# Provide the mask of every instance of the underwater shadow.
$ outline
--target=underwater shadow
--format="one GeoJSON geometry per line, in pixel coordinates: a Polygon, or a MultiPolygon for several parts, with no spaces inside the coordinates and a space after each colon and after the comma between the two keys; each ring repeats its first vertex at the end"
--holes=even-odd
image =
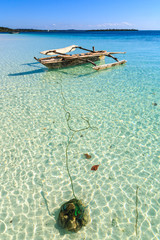
{"type": "Polygon", "coordinates": [[[54,218],[55,222],[55,225],[54,225],[57,230],[59,231],[60,235],[63,235],[61,236],[68,234],[73,234],[70,232],[66,231],[66,230],[61,228],[58,223],[58,218],[60,211],[60,209],[56,209],[54,212],[50,212],[49,205],[48,207],[48,202],[43,191],[41,191],[41,194],[45,204],[47,211],[49,216],[52,217],[52,221],[54,218]]]}
{"type": "Polygon", "coordinates": [[[54,72],[57,73],[61,73],[65,75],[69,76],[69,75],[75,78],[79,78],[92,75],[97,73],[97,71],[93,70],[89,67],[86,67],[84,73],[82,73],[82,68],[81,70],[80,66],[71,66],[73,67],[69,67],[61,69],[47,69],[46,73],[50,73],[54,72]],[[68,70],[73,70],[74,68],[75,72],[71,71],[68,70]]]}
{"type": "MultiPolygon", "coordinates": [[[[37,62],[34,62],[30,63],[21,64],[24,65],[31,66],[39,69],[24,72],[14,73],[8,74],[9,77],[16,76],[21,76],[35,74],[46,72],[44,73],[50,73],[54,72],[58,73],[58,72],[63,74],[65,75],[69,75],[80,78],[82,77],[94,75],[101,73],[99,72],[108,71],[112,71],[112,68],[106,69],[99,71],[93,70],[92,67],[90,69],[90,65],[86,65],[84,73],[82,73],[82,70],[80,66],[73,66],[68,68],[58,69],[49,69],[45,67],[43,68],[39,68],[39,63],[37,62]],[[76,73],[71,71],[68,72],[69,68],[76,69],[76,73]]],[[[122,66],[115,66],[114,69],[121,67],[124,67],[122,66]]]]}
{"type": "Polygon", "coordinates": [[[24,65],[25,67],[25,65],[29,66],[33,66],[34,67],[38,64],[39,66],[39,62],[34,62],[30,63],[25,63],[20,65],[24,65]]]}
{"type": "Polygon", "coordinates": [[[48,71],[47,70],[46,68],[40,68],[42,69],[38,69],[30,71],[16,73],[10,74],[8,74],[9,77],[14,76],[21,76],[25,75],[36,74],[44,72],[48,71]]]}
{"type": "Polygon", "coordinates": [[[54,216],[55,222],[56,222],[54,226],[59,232],[61,236],[63,236],[67,234],[69,235],[76,234],[74,232],[70,232],[61,228],[58,224],[58,218],[60,210],[61,209],[57,209],[53,212],[55,213],[52,213],[53,218],[54,216]]]}

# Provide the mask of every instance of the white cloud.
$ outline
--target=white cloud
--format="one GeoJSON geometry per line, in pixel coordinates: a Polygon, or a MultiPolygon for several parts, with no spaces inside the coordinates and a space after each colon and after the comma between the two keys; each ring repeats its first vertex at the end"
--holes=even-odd
{"type": "Polygon", "coordinates": [[[85,25],[83,24],[75,24],[59,23],[55,24],[53,23],[51,28],[62,30],[65,29],[75,29],[79,30],[78,29],[82,30],[93,29],[118,29],[123,28],[121,29],[130,28],[134,28],[134,25],[128,22],[120,22],[116,23],[112,22],[105,22],[107,23],[95,24],[96,25],[92,24],[85,25]]]}
{"type": "Polygon", "coordinates": [[[121,23],[127,26],[133,26],[133,24],[127,22],[123,22],[121,23]]]}
{"type": "Polygon", "coordinates": [[[88,25],[88,27],[97,28],[112,28],[110,27],[115,28],[120,28],[129,27],[127,26],[133,27],[133,25],[132,24],[127,22],[113,23],[108,22],[108,23],[99,24],[95,25],[88,25]]]}

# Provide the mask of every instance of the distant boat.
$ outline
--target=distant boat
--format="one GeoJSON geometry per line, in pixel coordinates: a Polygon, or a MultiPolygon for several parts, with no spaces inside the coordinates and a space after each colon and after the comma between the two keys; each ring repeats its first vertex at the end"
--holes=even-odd
{"type": "Polygon", "coordinates": [[[118,59],[111,55],[114,54],[123,54],[126,52],[108,52],[104,50],[99,51],[95,51],[94,47],[90,50],[85,48],[74,45],[68,47],[59,49],[48,50],[40,52],[41,54],[50,55],[57,55],[53,57],[42,58],[36,59],[38,58],[34,57],[36,60],[50,69],[56,69],[68,67],[83,64],[90,63],[94,65],[93,69],[98,70],[109,68],[114,66],[123,64],[127,62],[126,60],[119,61],[118,59]],[[105,56],[107,56],[112,58],[117,62],[113,63],[107,64],[97,66],[95,62],[97,61],[105,58],[105,56]],[[87,51],[87,53],[69,55],[65,53],[67,53],[75,50],[78,48],[87,51]]]}

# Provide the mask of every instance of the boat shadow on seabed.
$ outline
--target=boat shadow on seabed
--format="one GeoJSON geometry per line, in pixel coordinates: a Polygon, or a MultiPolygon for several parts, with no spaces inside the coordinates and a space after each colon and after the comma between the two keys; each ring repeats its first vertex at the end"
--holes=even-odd
{"type": "Polygon", "coordinates": [[[39,68],[38,64],[39,65],[37,62],[32,62],[34,63],[30,63],[22,64],[23,65],[30,66],[36,68],[35,70],[27,71],[23,72],[15,73],[8,74],[8,76],[20,76],[34,74],[45,72],[47,69],[45,68],[39,68]]]}
{"type": "Polygon", "coordinates": [[[18,76],[30,75],[34,74],[47,73],[47,72],[49,73],[53,72],[54,75],[54,72],[59,73],[57,72],[62,73],[68,75],[72,75],[72,77],[80,77],[90,75],[98,73],[96,72],[90,68],[90,64],[86,64],[82,66],[80,65],[78,66],[74,66],[61,69],[49,69],[45,67],[40,67],[40,63],[36,62],[32,62],[34,63],[30,63],[22,64],[23,65],[28,66],[36,68],[37,69],[29,71],[14,73],[8,74],[9,77],[18,76]],[[83,66],[83,74],[82,72],[82,68],[83,66]],[[71,70],[72,68],[72,71],[67,71],[70,70],[71,70]]]}
{"type": "MultiPolygon", "coordinates": [[[[28,66],[33,68],[34,66],[35,70],[28,71],[15,73],[8,74],[9,77],[18,76],[30,75],[34,74],[47,73],[60,73],[68,75],[72,75],[73,79],[75,76],[76,78],[79,77],[87,76],[95,74],[99,74],[101,72],[97,71],[96,71],[91,68],[89,63],[84,64],[86,65],[81,65],[69,67],[61,69],[49,69],[45,67],[40,67],[40,63],[38,62],[34,62],[30,63],[26,63],[21,65],[25,66],[23,65],[28,66]]],[[[108,72],[109,71],[112,71],[112,68],[110,68],[108,69],[104,70],[108,72]]],[[[123,67],[125,65],[122,65],[114,67],[115,68],[123,67]]],[[[105,64],[105,60],[101,60],[100,62],[104,64],[105,64]]]]}

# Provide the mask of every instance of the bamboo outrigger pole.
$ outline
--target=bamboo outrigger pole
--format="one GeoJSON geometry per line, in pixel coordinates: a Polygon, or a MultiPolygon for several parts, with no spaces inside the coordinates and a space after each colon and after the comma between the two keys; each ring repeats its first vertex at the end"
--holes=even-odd
{"type": "Polygon", "coordinates": [[[113,67],[114,66],[120,65],[125,63],[128,61],[124,60],[123,60],[113,63],[101,65],[93,67],[93,69],[97,70],[101,70],[113,67]]]}

